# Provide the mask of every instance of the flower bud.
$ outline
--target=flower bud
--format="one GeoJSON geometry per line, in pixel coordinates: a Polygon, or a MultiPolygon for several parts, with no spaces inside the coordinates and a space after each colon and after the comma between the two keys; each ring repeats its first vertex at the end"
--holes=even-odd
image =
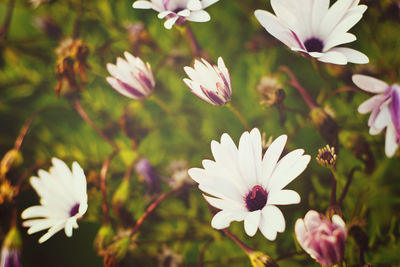
{"type": "Polygon", "coordinates": [[[265,76],[263,77],[262,77],[259,83],[256,88],[258,92],[260,95],[261,100],[261,104],[263,104],[267,106],[277,105],[282,104],[284,99],[285,99],[285,93],[282,88],[281,84],[277,78],[273,76],[265,76]]]}
{"type": "Polygon", "coordinates": [[[340,262],[343,258],[345,249],[345,245],[347,236],[345,223],[339,215],[332,215],[332,220],[330,220],[323,215],[313,210],[309,210],[303,219],[297,219],[295,226],[295,231],[296,237],[301,247],[314,259],[323,266],[332,266],[340,262]]]}
{"type": "Polygon", "coordinates": [[[124,54],[126,60],[119,57],[118,56],[116,65],[108,63],[107,68],[111,76],[106,78],[107,81],[112,87],[114,89],[121,94],[132,99],[143,99],[149,96],[153,91],[154,85],[155,87],[155,82],[151,67],[149,63],[144,63],[139,57],[135,57],[126,51],[124,54]]]}
{"type": "Polygon", "coordinates": [[[94,245],[95,248],[98,252],[100,254],[111,244],[115,235],[113,229],[110,224],[106,224],[108,225],[102,225],[97,234],[95,238],[94,245]]]}
{"type": "Polygon", "coordinates": [[[156,193],[160,191],[160,181],[159,176],[156,171],[151,165],[148,159],[146,158],[142,158],[136,163],[135,168],[136,172],[140,175],[144,182],[150,186],[150,192],[152,193],[156,193]]]}
{"type": "Polygon", "coordinates": [[[112,204],[113,210],[117,217],[121,219],[124,224],[130,224],[134,222],[130,213],[127,209],[127,204],[130,199],[129,200],[131,190],[130,181],[126,179],[124,179],[119,186],[115,192],[112,199],[112,204]]]}
{"type": "Polygon", "coordinates": [[[2,246],[1,253],[0,266],[3,267],[22,267],[21,260],[20,262],[20,257],[22,245],[22,241],[21,236],[19,230],[15,227],[14,227],[10,229],[5,238],[2,246]]]}
{"type": "Polygon", "coordinates": [[[204,59],[199,60],[195,60],[194,68],[186,66],[184,69],[186,73],[190,79],[186,78],[183,80],[186,84],[191,90],[191,92],[207,103],[217,106],[223,105],[229,102],[231,98],[232,91],[231,80],[230,75],[228,70],[225,66],[223,59],[220,56],[218,59],[218,66],[212,65],[204,59]]]}
{"type": "Polygon", "coordinates": [[[337,148],[338,148],[338,139],[339,127],[333,118],[329,115],[321,108],[317,107],[318,108],[313,108],[310,112],[311,119],[326,142],[337,148]]]}
{"type": "Polygon", "coordinates": [[[21,164],[23,160],[21,153],[16,149],[11,149],[4,155],[0,163],[0,180],[4,179],[7,173],[10,169],[13,166],[21,164]]]}
{"type": "Polygon", "coordinates": [[[251,263],[253,267],[276,267],[278,266],[276,262],[270,257],[264,253],[260,251],[255,251],[248,253],[251,263]]]}

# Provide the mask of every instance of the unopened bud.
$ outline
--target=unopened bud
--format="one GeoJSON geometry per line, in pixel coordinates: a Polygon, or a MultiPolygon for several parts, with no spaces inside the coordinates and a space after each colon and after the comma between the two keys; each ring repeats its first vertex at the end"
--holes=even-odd
{"type": "Polygon", "coordinates": [[[102,225],[97,234],[95,238],[94,245],[95,248],[98,252],[100,254],[111,244],[115,235],[113,229],[110,224],[106,224],[108,225],[102,225]]]}
{"type": "Polygon", "coordinates": [[[21,235],[19,231],[16,227],[14,227],[10,229],[10,230],[7,234],[4,240],[1,251],[1,255],[0,266],[5,267],[11,266],[16,267],[22,267],[22,265],[20,259],[21,250],[22,246],[22,242],[21,235]]]}
{"type": "Polygon", "coordinates": [[[254,267],[276,267],[278,266],[276,262],[270,257],[264,253],[260,251],[253,251],[248,254],[249,257],[252,265],[254,267]]]}

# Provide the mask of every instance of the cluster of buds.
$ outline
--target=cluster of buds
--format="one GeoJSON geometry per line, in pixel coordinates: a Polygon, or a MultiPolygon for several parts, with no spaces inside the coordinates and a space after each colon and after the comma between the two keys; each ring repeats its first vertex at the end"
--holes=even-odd
{"type": "Polygon", "coordinates": [[[56,64],[57,85],[55,90],[57,98],[65,85],[68,88],[65,93],[70,93],[82,90],[82,86],[78,83],[77,76],[79,75],[81,83],[86,83],[86,77],[85,72],[88,67],[86,60],[89,50],[87,46],[83,42],[81,39],[75,39],[69,38],[62,41],[56,51],[58,58],[56,64]]]}

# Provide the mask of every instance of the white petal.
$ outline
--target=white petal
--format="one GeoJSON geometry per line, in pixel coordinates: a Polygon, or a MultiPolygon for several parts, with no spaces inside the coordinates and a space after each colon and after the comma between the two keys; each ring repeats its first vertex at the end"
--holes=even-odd
{"type": "Polygon", "coordinates": [[[169,10],[164,11],[160,12],[157,16],[159,19],[163,19],[164,18],[170,14],[174,13],[173,12],[169,10]]]}
{"type": "Polygon", "coordinates": [[[346,229],[346,225],[342,218],[338,215],[336,215],[336,214],[332,216],[332,223],[337,226],[341,228],[345,234],[347,232],[346,229]]]}
{"type": "Polygon", "coordinates": [[[262,209],[263,218],[270,221],[271,226],[278,232],[284,232],[285,230],[285,226],[286,226],[284,217],[280,209],[273,205],[267,205],[262,209]]]}
{"type": "Polygon", "coordinates": [[[345,33],[343,34],[339,34],[334,36],[330,36],[324,45],[324,51],[327,51],[336,46],[352,42],[356,40],[357,39],[355,35],[350,33],[345,33]]]}
{"type": "Polygon", "coordinates": [[[273,141],[273,142],[269,147],[265,153],[263,158],[262,165],[263,163],[262,170],[262,187],[266,188],[270,180],[272,172],[274,170],[286,143],[287,139],[287,135],[281,135],[273,141]]]}
{"type": "Polygon", "coordinates": [[[67,221],[65,225],[65,233],[67,237],[71,237],[72,236],[73,226],[77,224],[76,222],[76,218],[71,218],[68,220],[67,221]]]}
{"type": "Polygon", "coordinates": [[[165,21],[164,26],[167,29],[171,29],[172,27],[178,19],[179,17],[180,16],[177,16],[170,18],[165,21]]]}
{"type": "Polygon", "coordinates": [[[258,168],[256,159],[254,158],[255,154],[253,150],[252,138],[250,136],[249,132],[245,131],[242,135],[239,142],[239,163],[242,176],[246,178],[247,185],[252,188],[253,186],[257,184],[257,173],[256,169],[258,168]]]}
{"type": "Polygon", "coordinates": [[[282,42],[286,45],[290,47],[300,48],[300,47],[293,35],[288,28],[281,24],[281,22],[272,14],[266,11],[262,10],[256,10],[255,13],[254,13],[257,19],[260,23],[267,31],[269,33],[276,38],[282,42]]]}
{"type": "Polygon", "coordinates": [[[213,4],[219,1],[220,0],[202,0],[202,8],[204,9],[213,4]]]}
{"type": "Polygon", "coordinates": [[[187,16],[187,20],[195,22],[206,22],[210,20],[211,18],[208,12],[207,12],[203,10],[199,10],[195,11],[192,11],[188,17],[187,16]]]}
{"type": "Polygon", "coordinates": [[[308,249],[305,243],[307,235],[307,230],[303,219],[297,219],[295,225],[295,232],[296,238],[301,247],[305,250],[307,250],[308,249]]]}
{"type": "Polygon", "coordinates": [[[342,65],[346,65],[347,63],[348,62],[346,57],[341,53],[334,51],[327,51],[323,56],[318,58],[318,60],[322,62],[335,64],[342,65]]]}
{"type": "Polygon", "coordinates": [[[271,192],[275,190],[280,190],[286,186],[305,170],[311,158],[309,155],[303,155],[304,150],[298,149],[289,153],[282,158],[278,163],[273,173],[270,181],[267,188],[267,192],[271,192]]]}
{"type": "Polygon", "coordinates": [[[242,221],[245,217],[247,213],[248,212],[236,212],[223,210],[214,215],[214,216],[211,222],[211,226],[214,228],[219,230],[222,229],[229,227],[230,223],[233,221],[242,221]]]}
{"type": "Polygon", "coordinates": [[[153,8],[153,4],[151,2],[147,1],[143,1],[139,0],[139,1],[134,2],[132,6],[133,8],[142,9],[149,9],[153,8]]]}
{"type": "Polygon", "coordinates": [[[188,17],[191,13],[192,12],[188,9],[185,9],[180,11],[176,14],[179,16],[184,17],[188,17]]]}
{"type": "Polygon", "coordinates": [[[327,13],[323,19],[320,25],[320,33],[323,33],[324,38],[329,35],[332,31],[343,18],[353,1],[354,0],[338,0],[330,7],[327,13]]]}
{"type": "Polygon", "coordinates": [[[386,96],[380,94],[372,97],[363,102],[358,108],[358,112],[362,114],[365,114],[370,112],[375,108],[377,108],[377,106],[385,97],[386,96]]]}
{"type": "Polygon", "coordinates": [[[202,5],[200,1],[198,0],[189,0],[187,6],[188,9],[193,10],[198,10],[202,9],[202,5]]]}
{"type": "Polygon", "coordinates": [[[296,204],[300,203],[301,197],[300,199],[300,195],[296,192],[292,190],[282,190],[278,191],[274,191],[269,194],[268,195],[267,205],[287,205],[296,204]]]}
{"type": "Polygon", "coordinates": [[[346,57],[348,62],[352,63],[361,64],[367,64],[369,61],[368,57],[364,54],[356,50],[350,48],[340,47],[335,47],[337,48],[333,48],[329,51],[334,51],[338,52],[342,54],[346,57]]]}
{"type": "Polygon", "coordinates": [[[259,226],[261,217],[261,210],[256,210],[258,211],[248,212],[244,220],[244,226],[246,234],[251,237],[255,235],[259,226]]]}
{"type": "Polygon", "coordinates": [[[47,233],[40,238],[38,242],[41,243],[45,242],[46,241],[52,236],[56,233],[58,232],[64,227],[65,223],[66,222],[61,222],[56,225],[55,225],[49,229],[47,233]]]}
{"type": "Polygon", "coordinates": [[[399,144],[396,141],[396,131],[394,126],[392,122],[391,124],[389,124],[386,130],[385,149],[386,156],[390,158],[391,156],[392,158],[398,148],[399,144]]]}
{"type": "Polygon", "coordinates": [[[270,218],[265,217],[264,213],[262,212],[261,220],[260,223],[259,228],[261,232],[268,240],[273,241],[276,239],[277,233],[276,229],[272,226],[271,220],[268,219],[270,218]]]}
{"type": "Polygon", "coordinates": [[[372,77],[364,75],[357,74],[352,76],[352,79],[355,84],[360,88],[365,91],[373,93],[383,93],[389,87],[388,84],[382,81],[372,77]]]}
{"type": "Polygon", "coordinates": [[[237,211],[246,212],[247,210],[244,205],[244,203],[241,203],[234,201],[226,199],[221,199],[210,197],[206,195],[203,194],[203,196],[210,205],[221,210],[226,210],[237,211]]]}
{"type": "Polygon", "coordinates": [[[385,106],[379,113],[374,122],[373,127],[377,129],[382,129],[387,126],[391,123],[391,116],[390,111],[388,106],[385,106]]]}

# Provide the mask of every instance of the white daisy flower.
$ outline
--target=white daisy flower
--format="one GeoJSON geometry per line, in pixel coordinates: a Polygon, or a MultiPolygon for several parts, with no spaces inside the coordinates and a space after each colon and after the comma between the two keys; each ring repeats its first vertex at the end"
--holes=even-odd
{"type": "Polygon", "coordinates": [[[385,152],[388,157],[392,157],[398,148],[400,143],[400,85],[394,84],[390,86],[385,82],[369,76],[356,74],[352,76],[353,82],[361,89],[367,92],[376,94],[361,104],[357,110],[362,114],[371,113],[369,118],[368,125],[370,128],[369,133],[372,135],[377,135],[386,127],[385,152]]]}
{"type": "Polygon", "coordinates": [[[229,72],[224,63],[223,59],[220,56],[218,59],[218,66],[212,65],[204,59],[202,57],[201,61],[195,60],[193,68],[187,66],[183,68],[190,79],[186,78],[182,80],[186,83],[185,84],[191,89],[191,92],[207,103],[218,106],[223,105],[229,102],[231,98],[232,90],[231,80],[229,72]]]}
{"type": "Polygon", "coordinates": [[[83,216],[87,209],[87,197],[86,178],[84,172],[77,162],[72,163],[72,172],[64,162],[54,157],[52,160],[53,165],[48,172],[41,170],[38,171],[38,177],[30,177],[30,183],[40,197],[40,205],[33,206],[26,209],[22,212],[21,217],[29,220],[23,221],[23,226],[28,227],[28,234],[32,234],[46,229],[50,229],[39,239],[39,243],[43,243],[60,230],[64,228],[66,236],[71,237],[73,228],[78,228],[77,220],[83,216]]]}
{"type": "Polygon", "coordinates": [[[171,29],[174,24],[183,24],[186,20],[190,21],[199,22],[206,22],[210,20],[210,16],[204,9],[220,0],[151,0],[147,1],[143,0],[139,0],[133,3],[133,8],[142,9],[152,9],[159,12],[158,17],[161,19],[166,18],[164,25],[166,29],[171,29]]]}
{"type": "Polygon", "coordinates": [[[369,62],[368,57],[362,53],[353,49],[336,46],[352,42],[356,40],[356,36],[348,32],[362,17],[367,8],[365,5],[358,5],[360,0],[338,0],[329,8],[330,0],[271,0],[271,4],[276,16],[264,10],[256,10],[255,15],[258,20],[265,29],[271,34],[293,50],[297,51],[323,62],[344,65],[350,62],[352,63],[365,64],[369,62]]]}
{"type": "Polygon", "coordinates": [[[202,161],[204,169],[196,168],[189,169],[189,175],[199,184],[199,188],[205,193],[213,196],[203,195],[209,204],[221,210],[213,218],[211,224],[213,228],[218,229],[228,228],[232,221],[244,221],[245,232],[250,236],[254,236],[258,228],[268,240],[275,240],[277,233],[285,231],[285,219],[280,209],[275,205],[285,205],[296,204],[300,202],[300,195],[293,190],[283,189],[293,180],[304,171],[310,160],[310,155],[304,155],[304,149],[297,149],[287,154],[279,160],[287,139],[287,135],[282,135],[273,142],[262,157],[262,140],[259,130],[255,128],[250,133],[246,131],[241,136],[238,149],[228,134],[224,133],[221,138],[221,142],[212,141],[211,148],[215,161],[207,160],[202,161]]]}

